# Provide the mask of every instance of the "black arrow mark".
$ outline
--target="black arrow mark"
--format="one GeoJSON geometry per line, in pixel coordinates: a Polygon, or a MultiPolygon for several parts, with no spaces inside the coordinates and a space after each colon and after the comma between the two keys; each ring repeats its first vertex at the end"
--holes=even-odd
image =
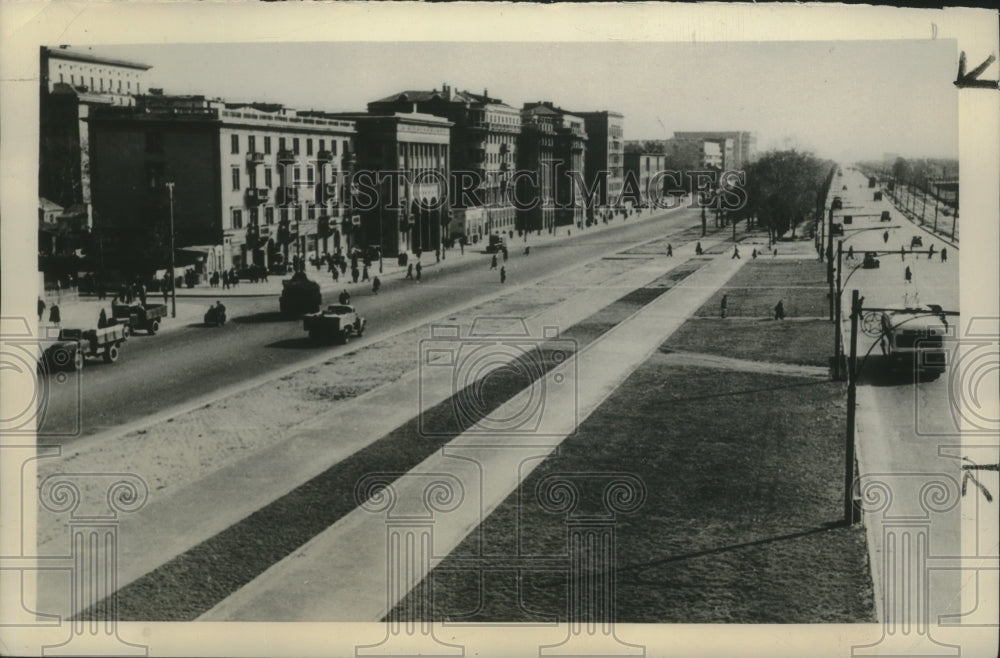
{"type": "Polygon", "coordinates": [[[978,77],[983,71],[995,61],[996,57],[992,54],[981,64],[971,71],[966,72],[966,56],[964,50],[960,54],[959,66],[957,78],[954,83],[959,89],[968,88],[977,88],[998,89],[999,85],[997,80],[979,80],[978,77]]]}
{"type": "MultiPolygon", "coordinates": [[[[1000,464],[996,464],[980,465],[971,463],[962,465],[963,476],[961,486],[961,493],[963,497],[966,495],[968,482],[971,481],[983,494],[987,502],[992,502],[993,498],[989,491],[972,473],[972,471],[996,471],[1000,470],[1000,464]]],[[[966,456],[961,459],[972,462],[966,456]]]]}

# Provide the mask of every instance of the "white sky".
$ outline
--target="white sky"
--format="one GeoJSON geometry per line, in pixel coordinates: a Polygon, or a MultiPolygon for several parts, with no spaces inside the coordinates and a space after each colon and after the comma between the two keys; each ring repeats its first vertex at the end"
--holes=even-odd
{"type": "Polygon", "coordinates": [[[659,139],[681,130],[755,130],[759,149],[794,147],[814,150],[818,155],[844,161],[881,157],[886,151],[912,157],[958,157],[957,89],[953,85],[959,57],[955,40],[681,43],[592,42],[588,43],[322,43],[184,44],[94,47],[90,52],[151,63],[150,82],[170,93],[196,93],[229,99],[271,101],[302,109],[363,110],[367,102],[406,89],[432,89],[447,81],[453,88],[488,93],[518,108],[525,101],[550,100],[570,110],[612,109],[626,114],[625,139],[659,139]]]}

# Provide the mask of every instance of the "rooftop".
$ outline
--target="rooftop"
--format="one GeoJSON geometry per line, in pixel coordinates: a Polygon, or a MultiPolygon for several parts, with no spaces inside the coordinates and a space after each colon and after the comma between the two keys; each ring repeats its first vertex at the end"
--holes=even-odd
{"type": "Polygon", "coordinates": [[[99,56],[94,54],[71,50],[66,46],[60,46],[57,48],[42,47],[43,54],[47,54],[50,58],[54,58],[77,61],[88,62],[126,67],[144,71],[152,68],[152,66],[146,64],[135,62],[99,56]]]}

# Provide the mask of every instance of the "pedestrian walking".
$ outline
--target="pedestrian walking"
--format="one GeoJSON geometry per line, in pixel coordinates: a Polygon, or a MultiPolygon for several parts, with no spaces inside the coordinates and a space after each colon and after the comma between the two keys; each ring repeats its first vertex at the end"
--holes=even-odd
{"type": "Polygon", "coordinates": [[[727,309],[728,294],[724,294],[721,300],[720,306],[721,308],[721,318],[725,320],[727,309]]]}
{"type": "Polygon", "coordinates": [[[731,255],[731,259],[741,259],[738,248],[737,246],[734,246],[734,251],[732,257],[731,255]]]}
{"type": "Polygon", "coordinates": [[[358,267],[354,264],[351,271],[353,283],[357,283],[359,279],[359,272],[358,267]]]}
{"type": "Polygon", "coordinates": [[[887,243],[889,238],[889,233],[887,229],[883,234],[883,239],[884,243],[887,243]]]}
{"type": "Polygon", "coordinates": [[[168,301],[169,291],[169,287],[173,283],[168,283],[166,279],[165,279],[161,287],[162,289],[163,302],[165,305],[168,301]]]}
{"type": "Polygon", "coordinates": [[[505,267],[502,266],[500,269],[500,278],[501,284],[504,284],[506,280],[507,276],[506,275],[506,271],[505,267]]]}
{"type": "Polygon", "coordinates": [[[853,246],[852,244],[849,248],[847,256],[848,261],[849,260],[854,260],[854,253],[853,246]]]}
{"type": "Polygon", "coordinates": [[[137,285],[137,290],[141,305],[146,307],[147,293],[146,288],[143,282],[139,281],[137,285]]]}
{"type": "Polygon", "coordinates": [[[775,320],[782,320],[785,318],[785,314],[783,306],[783,301],[779,300],[775,307],[775,320]]]}
{"type": "Polygon", "coordinates": [[[755,261],[758,255],[756,248],[754,248],[752,252],[752,260],[754,260],[755,261]]]}
{"type": "Polygon", "coordinates": [[[934,246],[935,245],[931,244],[928,251],[928,260],[934,259],[933,258],[935,251],[934,246]]]}
{"type": "Polygon", "coordinates": [[[900,252],[901,257],[901,261],[905,261],[905,245],[901,245],[900,252]]]}
{"type": "Polygon", "coordinates": [[[341,259],[340,268],[341,274],[346,276],[347,266],[346,259],[342,260],[341,259]]]}
{"type": "Polygon", "coordinates": [[[941,262],[943,263],[947,261],[947,249],[943,247],[940,253],[941,262]]]}
{"type": "Polygon", "coordinates": [[[440,244],[437,249],[436,247],[435,253],[436,263],[440,263],[441,255],[441,249],[440,244]]]}
{"type": "Polygon", "coordinates": [[[526,246],[525,248],[524,255],[526,255],[526,256],[530,254],[530,246],[526,246]]]}
{"type": "Polygon", "coordinates": [[[340,304],[345,305],[350,304],[350,295],[345,288],[340,294],[338,298],[340,304]]]}
{"type": "Polygon", "coordinates": [[[106,297],[104,283],[102,278],[98,278],[97,285],[97,296],[99,300],[104,300],[106,297]]]}
{"type": "Polygon", "coordinates": [[[369,270],[368,265],[363,266],[362,277],[362,281],[368,281],[369,279],[369,270]]]}
{"type": "Polygon", "coordinates": [[[416,281],[420,283],[422,276],[422,264],[418,261],[416,264],[416,281]]]}
{"type": "Polygon", "coordinates": [[[462,255],[464,256],[464,247],[465,243],[464,239],[459,241],[461,254],[462,255]]]}
{"type": "Polygon", "coordinates": [[[491,264],[490,269],[492,270],[497,268],[498,264],[497,257],[494,253],[491,260],[491,264]]]}
{"type": "Polygon", "coordinates": [[[502,251],[503,261],[507,263],[508,257],[508,250],[505,246],[502,251]]]}
{"type": "Polygon", "coordinates": [[[909,284],[912,280],[912,274],[911,270],[909,266],[907,266],[905,270],[904,275],[905,283],[909,284]]]}
{"type": "Polygon", "coordinates": [[[46,309],[46,305],[42,298],[38,297],[37,308],[39,322],[43,319],[44,312],[46,309]]]}
{"type": "Polygon", "coordinates": [[[106,312],[103,307],[100,311],[98,322],[98,328],[106,328],[108,325],[108,320],[106,312]]]}
{"type": "Polygon", "coordinates": [[[378,276],[375,276],[372,281],[372,286],[373,294],[377,295],[379,290],[381,286],[381,282],[378,276]]]}
{"type": "Polygon", "coordinates": [[[412,280],[413,278],[413,263],[409,264],[407,268],[407,272],[405,278],[408,279],[412,280]]]}
{"type": "Polygon", "coordinates": [[[49,310],[49,322],[55,324],[60,324],[61,320],[60,310],[58,305],[53,304],[49,310]]]}
{"type": "Polygon", "coordinates": [[[667,249],[667,255],[668,257],[672,257],[673,253],[672,252],[672,245],[669,243],[668,242],[667,249]]]}
{"type": "Polygon", "coordinates": [[[703,250],[701,245],[699,240],[699,242],[697,242],[695,252],[696,250],[696,255],[701,255],[703,254],[703,250]]]}
{"type": "Polygon", "coordinates": [[[224,272],[223,272],[221,276],[222,284],[223,285],[223,289],[229,289],[230,285],[230,281],[228,275],[228,273],[224,272]]]}

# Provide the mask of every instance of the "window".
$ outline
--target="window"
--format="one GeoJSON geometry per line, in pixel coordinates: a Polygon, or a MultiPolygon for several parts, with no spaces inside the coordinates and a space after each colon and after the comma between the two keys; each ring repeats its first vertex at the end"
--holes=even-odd
{"type": "Polygon", "coordinates": [[[232,228],[239,229],[243,227],[242,209],[234,208],[232,211],[232,228]]]}
{"type": "Polygon", "coordinates": [[[293,170],[293,180],[296,185],[300,184],[301,178],[301,169],[299,166],[295,166],[293,170]]]}
{"type": "Polygon", "coordinates": [[[336,140],[331,140],[331,147],[332,155],[336,156],[337,154],[337,147],[338,141],[336,140]]]}
{"type": "Polygon", "coordinates": [[[269,225],[274,224],[274,208],[268,205],[265,209],[265,223],[269,225]]]}
{"type": "Polygon", "coordinates": [[[249,217],[251,225],[259,225],[259,207],[251,207],[249,210],[249,217]]]}
{"type": "Polygon", "coordinates": [[[235,154],[239,153],[239,134],[231,134],[231,153],[235,154]]]}
{"type": "Polygon", "coordinates": [[[266,167],[264,171],[265,181],[265,187],[270,188],[274,187],[273,186],[272,171],[271,167],[266,167]]]}
{"type": "Polygon", "coordinates": [[[256,151],[256,140],[254,135],[248,135],[248,143],[247,148],[249,153],[252,153],[256,151]]]}
{"type": "Polygon", "coordinates": [[[71,84],[75,86],[75,75],[71,75],[71,84]]]}
{"type": "Polygon", "coordinates": [[[302,221],[302,205],[297,205],[294,209],[294,215],[295,221],[299,222],[302,221]]]}
{"type": "Polygon", "coordinates": [[[104,78],[100,79],[100,91],[103,92],[104,90],[104,78]]]}
{"type": "Polygon", "coordinates": [[[264,150],[265,154],[270,154],[271,152],[271,137],[269,136],[265,136],[264,141],[264,150]]]}
{"type": "Polygon", "coordinates": [[[325,139],[320,139],[319,142],[319,151],[321,151],[321,152],[326,150],[325,145],[325,139]]]}
{"type": "Polygon", "coordinates": [[[300,152],[300,147],[299,138],[293,138],[293,153],[297,156],[300,152]]]}
{"type": "Polygon", "coordinates": [[[238,167],[232,167],[231,174],[232,172],[232,190],[240,190],[240,171],[238,167]]]}
{"type": "Polygon", "coordinates": [[[283,151],[286,150],[286,138],[282,137],[280,138],[279,139],[279,151],[283,151]]]}
{"type": "Polygon", "coordinates": [[[120,78],[117,82],[117,91],[120,93],[122,90],[121,82],[120,78]]]}
{"type": "Polygon", "coordinates": [[[90,78],[90,83],[89,87],[91,91],[92,90],[95,88],[93,75],[90,78]]]}
{"type": "Polygon", "coordinates": [[[314,169],[312,165],[308,165],[306,169],[307,179],[307,184],[311,186],[314,184],[314,169]]]}
{"type": "Polygon", "coordinates": [[[288,221],[289,218],[288,209],[287,207],[282,207],[280,210],[280,215],[281,221],[288,221]]]}
{"type": "Polygon", "coordinates": [[[59,75],[59,79],[60,83],[63,83],[64,81],[64,76],[61,72],[59,75]]]}
{"type": "Polygon", "coordinates": [[[127,89],[130,93],[131,91],[131,82],[130,80],[127,84],[127,89]]]}
{"type": "Polygon", "coordinates": [[[313,141],[311,138],[307,138],[309,139],[306,139],[306,154],[308,155],[312,155],[313,153],[313,141]]]}
{"type": "Polygon", "coordinates": [[[154,189],[162,187],[164,183],[164,167],[163,163],[148,162],[146,166],[147,181],[149,189],[154,189]]]}
{"type": "Polygon", "coordinates": [[[257,174],[256,167],[251,167],[248,172],[248,187],[253,188],[257,188],[257,174]]]}
{"type": "Polygon", "coordinates": [[[313,221],[316,217],[316,206],[311,203],[308,206],[308,219],[313,221]]]}
{"type": "Polygon", "coordinates": [[[145,135],[145,152],[158,154],[163,152],[163,132],[147,132],[145,135]]]}

